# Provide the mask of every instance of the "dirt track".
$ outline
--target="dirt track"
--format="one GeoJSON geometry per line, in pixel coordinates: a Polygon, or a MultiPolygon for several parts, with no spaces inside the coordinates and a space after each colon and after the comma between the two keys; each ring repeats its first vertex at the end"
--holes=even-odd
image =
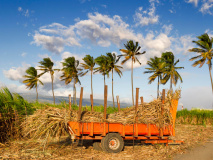
{"type": "Polygon", "coordinates": [[[135,146],[133,151],[132,141],[128,144],[126,143],[125,149],[120,153],[116,154],[112,154],[98,151],[94,150],[90,143],[84,142],[83,148],[81,145],[77,147],[72,146],[69,140],[54,141],[44,146],[44,140],[20,140],[12,141],[8,144],[4,144],[4,146],[0,145],[0,159],[75,159],[86,160],[84,159],[92,160],[90,159],[97,160],[103,160],[101,159],[108,160],[115,159],[122,160],[137,159],[152,160],[173,159],[175,155],[183,154],[189,150],[195,148],[196,146],[200,146],[204,144],[209,138],[213,138],[213,126],[207,126],[207,127],[195,125],[176,125],[176,135],[175,140],[182,140],[186,142],[181,145],[171,145],[167,146],[163,145],[143,145],[139,144],[135,146]]]}
{"type": "Polygon", "coordinates": [[[174,156],[174,160],[213,160],[213,139],[209,141],[205,144],[197,147],[191,150],[188,150],[187,153],[183,154],[184,155],[179,155],[175,157],[174,156]]]}

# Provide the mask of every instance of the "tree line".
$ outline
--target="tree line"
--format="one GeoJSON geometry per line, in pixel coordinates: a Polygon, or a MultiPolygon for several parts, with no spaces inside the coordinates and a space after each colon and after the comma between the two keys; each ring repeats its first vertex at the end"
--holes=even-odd
{"type": "MultiPolygon", "coordinates": [[[[91,93],[93,96],[93,87],[92,82],[94,73],[99,73],[104,76],[104,86],[106,75],[109,79],[109,74],[111,71],[112,77],[112,94],[113,106],[115,107],[113,88],[113,78],[114,72],[118,74],[121,78],[123,67],[117,64],[122,57],[121,65],[125,64],[127,61],[131,61],[131,75],[132,97],[132,103],[134,107],[133,79],[133,69],[136,62],[142,65],[138,58],[142,55],[146,53],[146,51],[140,52],[141,47],[138,42],[130,40],[124,45],[125,49],[119,49],[123,54],[117,56],[115,53],[107,53],[96,58],[90,55],[86,55],[83,59],[83,63],[81,63],[73,57],[65,58],[63,62],[61,62],[63,67],[62,69],[53,69],[54,64],[49,57],[45,58],[38,63],[40,64],[39,69],[36,69],[33,67],[29,67],[26,71],[26,75],[24,75],[25,80],[23,81],[29,89],[36,88],[36,92],[37,94],[36,99],[38,102],[38,90],[37,92],[38,83],[43,84],[39,78],[46,73],[50,73],[51,80],[52,84],[52,91],[54,103],[55,105],[54,86],[54,73],[57,71],[62,71],[62,75],[60,78],[67,85],[71,82],[73,82],[73,91],[74,103],[77,104],[76,99],[76,85],[77,83],[81,84],[79,77],[85,76],[89,71],[91,76],[91,93]],[[42,74],[38,74],[37,70],[42,70],[42,74]]],[[[183,82],[182,78],[177,70],[185,68],[183,67],[177,67],[179,60],[175,60],[175,55],[171,52],[165,52],[161,54],[161,57],[154,57],[147,61],[148,69],[147,67],[145,73],[153,74],[149,78],[149,85],[157,79],[157,98],[159,98],[159,84],[165,84],[170,81],[170,88],[172,91],[172,85],[176,85],[179,79],[182,83],[183,82]]],[[[213,38],[210,38],[208,34],[206,33],[202,35],[197,37],[199,39],[196,41],[191,41],[200,47],[196,48],[189,49],[189,52],[194,52],[198,54],[190,59],[190,61],[196,60],[191,66],[195,67],[199,64],[201,68],[205,64],[206,60],[209,70],[210,77],[213,93],[213,85],[211,72],[212,68],[213,47],[212,49],[213,38]]]]}

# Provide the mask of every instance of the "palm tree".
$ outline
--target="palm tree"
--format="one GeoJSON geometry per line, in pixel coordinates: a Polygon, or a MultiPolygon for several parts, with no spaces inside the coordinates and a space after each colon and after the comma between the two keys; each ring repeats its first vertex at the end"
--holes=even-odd
{"type": "Polygon", "coordinates": [[[91,74],[91,94],[93,95],[92,79],[93,72],[95,64],[95,61],[93,57],[89,55],[86,55],[83,59],[84,63],[81,63],[81,67],[82,67],[87,71],[83,72],[82,72],[81,76],[82,76],[86,75],[90,70],[91,74]]]}
{"type": "Polygon", "coordinates": [[[43,61],[38,62],[41,64],[39,71],[40,70],[44,72],[39,75],[42,75],[48,72],[50,73],[52,85],[52,91],[54,102],[55,105],[54,87],[53,89],[54,74],[55,72],[53,71],[59,71],[59,69],[53,69],[53,66],[54,64],[49,57],[47,58],[43,58],[43,61]]]}
{"type": "Polygon", "coordinates": [[[155,79],[158,78],[157,89],[157,98],[159,98],[159,88],[160,80],[162,79],[162,75],[164,71],[165,67],[165,62],[162,61],[162,59],[155,56],[154,58],[150,58],[150,62],[149,60],[147,63],[150,68],[144,68],[148,70],[143,73],[153,73],[149,78],[149,83],[150,85],[153,81],[154,82],[155,79]]]}
{"type": "Polygon", "coordinates": [[[122,73],[120,69],[124,68],[118,65],[116,65],[120,58],[119,56],[118,59],[115,53],[111,54],[113,53],[107,53],[107,55],[109,66],[109,71],[112,71],[112,93],[113,103],[113,107],[115,107],[114,97],[113,88],[113,71],[115,71],[121,78],[122,73]]]}
{"type": "Polygon", "coordinates": [[[38,81],[42,86],[43,84],[39,79],[40,75],[38,75],[37,70],[33,67],[29,67],[26,71],[27,75],[22,76],[25,78],[27,78],[22,82],[25,83],[26,83],[27,88],[31,89],[35,87],[36,89],[37,96],[36,97],[36,101],[38,101],[38,90],[37,92],[38,85],[38,81]]]}
{"type": "Polygon", "coordinates": [[[178,69],[182,69],[185,67],[176,67],[176,66],[179,61],[179,58],[176,62],[174,56],[174,54],[172,52],[164,52],[166,53],[162,53],[162,57],[161,57],[164,62],[167,63],[164,65],[166,65],[163,73],[163,77],[161,81],[162,84],[166,84],[170,78],[170,90],[172,90],[172,84],[176,85],[179,79],[180,79],[181,83],[183,82],[182,79],[182,78],[178,72],[177,71],[178,69]]]}
{"type": "Polygon", "coordinates": [[[205,63],[205,61],[208,65],[210,77],[212,88],[212,94],[213,92],[213,82],[211,73],[212,67],[213,50],[212,46],[213,40],[213,38],[210,38],[208,34],[206,33],[202,35],[197,37],[199,39],[196,41],[191,41],[194,43],[198,45],[200,47],[198,48],[193,48],[188,50],[191,52],[195,52],[199,54],[200,55],[191,58],[190,61],[197,60],[191,65],[194,67],[198,66],[196,65],[200,65],[199,68],[201,68],[205,63]]]}
{"type": "Polygon", "coordinates": [[[102,74],[104,77],[104,87],[105,85],[105,76],[107,75],[108,78],[109,76],[109,67],[108,58],[106,56],[102,55],[98,57],[95,59],[95,63],[100,67],[94,68],[95,72],[94,73],[98,72],[102,74]]]}
{"type": "Polygon", "coordinates": [[[145,51],[141,53],[141,52],[138,51],[142,48],[139,45],[138,47],[138,43],[137,41],[134,45],[134,43],[131,39],[129,42],[128,40],[126,45],[125,43],[124,45],[126,49],[120,49],[120,51],[121,51],[125,54],[119,55],[119,57],[124,56],[125,56],[125,58],[121,63],[122,65],[130,59],[131,59],[131,75],[132,91],[132,97],[133,107],[134,105],[134,100],[133,85],[133,63],[137,62],[136,61],[141,65],[140,61],[138,60],[137,56],[144,54],[145,54],[145,51]]]}
{"type": "Polygon", "coordinates": [[[74,103],[77,104],[76,97],[76,86],[74,86],[78,83],[81,84],[78,76],[79,75],[79,71],[83,70],[79,68],[78,69],[79,61],[74,59],[76,58],[74,57],[69,57],[65,59],[64,58],[64,62],[62,62],[63,67],[62,70],[63,73],[61,77],[60,77],[62,81],[64,80],[66,85],[70,83],[73,79],[74,81],[73,87],[74,99],[74,103]]]}

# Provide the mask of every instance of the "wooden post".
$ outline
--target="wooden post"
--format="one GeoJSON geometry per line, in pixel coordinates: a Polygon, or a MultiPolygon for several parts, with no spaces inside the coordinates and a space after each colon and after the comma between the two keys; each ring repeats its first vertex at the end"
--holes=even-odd
{"type": "Polygon", "coordinates": [[[118,112],[120,112],[120,105],[119,96],[116,96],[117,100],[117,102],[118,112]]]}
{"type": "Polygon", "coordinates": [[[90,94],[91,106],[91,111],[94,111],[93,104],[93,94],[90,94]]]}
{"type": "Polygon", "coordinates": [[[136,120],[136,124],[138,120],[137,110],[138,112],[138,104],[139,92],[139,88],[136,88],[136,103],[135,108],[136,120]]]}
{"type": "Polygon", "coordinates": [[[107,108],[107,85],[105,85],[104,92],[104,120],[106,120],[107,108]]]}
{"type": "Polygon", "coordinates": [[[141,103],[143,106],[143,97],[140,97],[141,103]]]}
{"type": "Polygon", "coordinates": [[[81,115],[82,104],[83,94],[83,87],[81,87],[80,97],[79,106],[78,119],[78,121],[80,121],[81,115]]]}
{"type": "Polygon", "coordinates": [[[165,101],[165,89],[163,89],[162,94],[162,102],[164,105],[165,101]]]}
{"type": "Polygon", "coordinates": [[[141,106],[142,112],[144,107],[144,102],[143,97],[140,97],[141,102],[141,106]]]}
{"type": "MultiPolygon", "coordinates": [[[[162,99],[161,112],[161,118],[163,121],[164,116],[163,118],[164,110],[165,96],[165,89],[163,89],[162,94],[162,99]]],[[[160,126],[160,137],[163,137],[163,125],[161,121],[160,126]]]]}
{"type": "Polygon", "coordinates": [[[69,94],[69,109],[71,112],[71,94],[69,94]]]}

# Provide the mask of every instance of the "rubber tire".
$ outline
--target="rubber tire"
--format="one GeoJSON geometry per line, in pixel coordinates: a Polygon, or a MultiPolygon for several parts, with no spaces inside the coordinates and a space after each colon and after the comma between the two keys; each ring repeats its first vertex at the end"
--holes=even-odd
{"type": "Polygon", "coordinates": [[[121,136],[119,135],[121,134],[115,133],[110,133],[106,135],[107,136],[103,138],[101,142],[102,150],[109,153],[118,153],[122,151],[124,147],[124,142],[121,136]],[[114,150],[109,147],[109,142],[111,138],[117,138],[117,139],[120,143],[120,144],[117,149],[114,150]]]}
{"type": "Polygon", "coordinates": [[[95,150],[102,151],[101,142],[94,142],[93,145],[93,147],[95,150]]]}

